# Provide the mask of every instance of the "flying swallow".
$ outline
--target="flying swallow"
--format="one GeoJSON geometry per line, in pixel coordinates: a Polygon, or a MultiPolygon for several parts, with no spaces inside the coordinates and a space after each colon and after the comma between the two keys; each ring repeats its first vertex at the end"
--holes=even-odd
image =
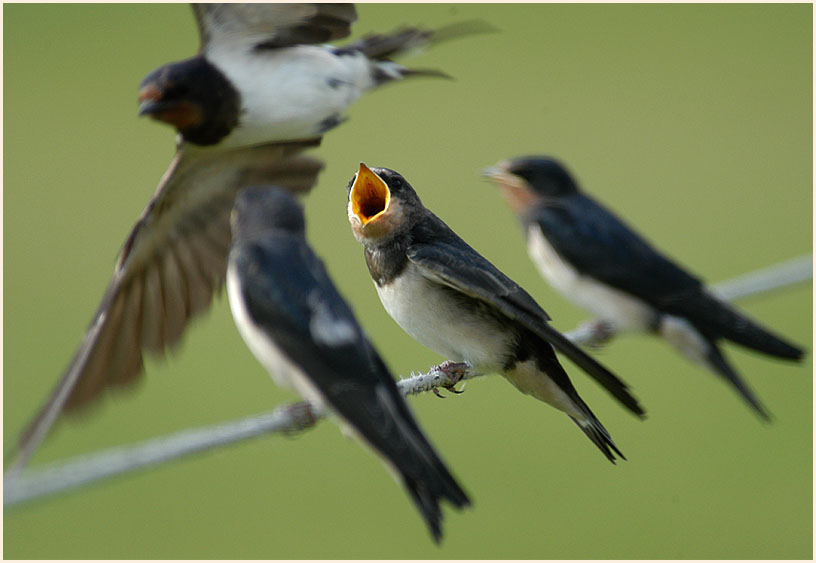
{"type": "Polygon", "coordinates": [[[179,340],[190,319],[207,308],[224,281],[230,236],[228,217],[238,189],[254,183],[274,184],[303,192],[313,187],[323,162],[300,154],[305,149],[320,144],[322,134],[341,121],[341,114],[364,90],[412,74],[442,75],[436,71],[409,70],[385,59],[408,49],[487,29],[476,23],[455,24],[435,31],[407,28],[390,35],[371,35],[341,49],[314,44],[346,37],[357,14],[352,4],[207,4],[193,6],[202,44],[198,56],[162,67],[144,79],[139,93],[139,113],[169,123],[178,130],[176,154],[155,193],[124,244],[110,284],[76,354],[47,400],[20,436],[17,456],[6,475],[19,472],[64,410],[76,410],[100,398],[104,389],[131,383],[141,374],[143,351],[160,354],[179,340]]]}
{"type": "Polygon", "coordinates": [[[306,242],[303,212],[293,196],[281,189],[258,186],[244,189],[237,198],[231,220],[233,242],[229,253],[227,291],[235,323],[249,348],[278,384],[296,391],[304,398],[332,412],[345,432],[360,439],[378,454],[406,488],[426,522],[436,542],[441,538],[441,498],[460,508],[470,505],[470,500],[451,475],[415,421],[390,372],[358,323],[350,307],[337,291],[322,262],[306,242]]]}
{"type": "Polygon", "coordinates": [[[314,139],[343,122],[345,112],[362,94],[383,84],[411,76],[448,76],[439,71],[408,69],[388,59],[411,49],[470,33],[487,30],[486,24],[462,22],[436,30],[404,28],[390,34],[369,36],[342,48],[322,43],[347,37],[357,16],[353,4],[193,4],[201,42],[200,52],[192,58],[162,66],[145,77],[140,86],[140,113],[172,125],[187,143],[203,147],[227,148],[274,142],[314,139]]]}
{"type": "Polygon", "coordinates": [[[761,417],[768,419],[768,414],[754,394],[729,363],[718,346],[720,340],[725,339],[766,354],[786,359],[799,360],[803,355],[803,350],[775,335],[705,289],[701,280],[659,252],[614,214],[584,193],[564,166],[552,158],[532,156],[508,160],[485,170],[485,175],[496,181],[509,205],[519,216],[526,234],[529,256],[549,283],[571,301],[585,308],[618,331],[641,331],[659,334],[688,358],[708,368],[731,384],[761,417]]]}
{"type": "Polygon", "coordinates": [[[616,454],[623,458],[607,431],[578,394],[556,356],[553,346],[564,353],[635,414],[644,415],[643,410],[624,382],[594,360],[549,324],[550,318],[531,296],[473,249],[421,203],[415,191],[401,175],[387,168],[369,168],[363,163],[348,185],[348,215],[354,235],[365,248],[365,260],[379,296],[387,312],[406,332],[422,344],[455,362],[467,362],[477,373],[500,373],[521,391],[547,403],[566,413],[613,464],[616,454]]]}

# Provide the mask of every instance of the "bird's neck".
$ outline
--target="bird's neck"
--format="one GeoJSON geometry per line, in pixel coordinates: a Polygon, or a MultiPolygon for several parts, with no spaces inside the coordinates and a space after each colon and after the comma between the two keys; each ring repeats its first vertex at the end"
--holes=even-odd
{"type": "Polygon", "coordinates": [[[407,236],[395,236],[385,242],[375,245],[367,245],[365,249],[365,259],[371,276],[376,285],[380,287],[390,284],[407,266],[408,259],[406,253],[409,242],[407,236]]]}

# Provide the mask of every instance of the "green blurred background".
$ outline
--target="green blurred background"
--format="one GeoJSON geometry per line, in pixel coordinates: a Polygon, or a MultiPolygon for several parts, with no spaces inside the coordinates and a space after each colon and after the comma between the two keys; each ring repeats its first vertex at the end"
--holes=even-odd
{"type": "MultiPolygon", "coordinates": [[[[463,395],[440,400],[429,394],[409,400],[422,424],[475,501],[464,514],[446,509],[445,542],[436,549],[407,496],[375,458],[328,423],[295,438],[263,438],[6,511],[4,531],[6,558],[812,558],[812,364],[790,365],[729,347],[727,352],[776,418],[763,425],[729,388],[655,339],[630,335],[596,354],[632,385],[650,413],[644,423],[627,414],[573,365],[571,378],[630,460],[612,467],[563,414],[520,394],[498,376],[471,382],[463,395]]],[[[365,5],[361,6],[354,36],[407,23],[435,26],[472,18],[488,20],[502,31],[438,46],[406,61],[413,66],[445,69],[456,81],[416,79],[369,94],[351,109],[349,121],[327,135],[317,153],[327,166],[306,206],[310,239],[395,374],[407,375],[443,360],[405,335],[382,309],[345,216],[345,185],[360,161],[399,170],[416,187],[424,202],[471,244],[539,299],[560,329],[570,330],[587,316],[551,291],[528,260],[516,221],[494,187],[480,179],[478,170],[503,158],[534,152],[563,158],[587,189],[616,210],[666,251],[713,283],[812,251],[812,7],[808,5],[365,5]]],[[[171,129],[136,117],[138,83],[151,69],[195,53],[198,36],[186,5],[5,5],[4,314],[4,450],[43,400],[74,352],[109,280],[117,252],[175,151],[171,129]]],[[[275,386],[242,343],[224,297],[188,332],[182,346],[163,361],[148,361],[147,376],[134,392],[114,394],[91,412],[62,424],[33,460],[34,465],[267,410],[295,398],[275,386]]],[[[810,350],[812,343],[812,289],[806,285],[742,302],[747,312],[810,350]]]]}

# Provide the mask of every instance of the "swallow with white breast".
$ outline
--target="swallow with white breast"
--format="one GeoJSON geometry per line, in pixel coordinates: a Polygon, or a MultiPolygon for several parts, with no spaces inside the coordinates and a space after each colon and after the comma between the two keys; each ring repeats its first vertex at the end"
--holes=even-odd
{"type": "Polygon", "coordinates": [[[140,87],[140,115],[146,115],[175,127],[185,142],[200,147],[223,149],[273,142],[300,141],[319,137],[342,122],[346,110],[364,93],[387,83],[412,76],[448,76],[441,71],[409,69],[389,59],[394,56],[425,45],[488,29],[484,23],[464,22],[433,30],[406,27],[389,34],[374,34],[341,48],[323,43],[347,37],[357,16],[353,4],[303,4],[193,4],[201,42],[200,52],[192,58],[162,66],[144,78],[140,87]]]}
{"type": "Polygon", "coordinates": [[[470,501],[437,454],[415,421],[390,372],[358,323],[350,307],[337,291],[322,262],[307,243],[302,209],[292,195],[283,189],[258,186],[244,189],[237,198],[231,220],[233,241],[229,256],[227,291],[235,323],[249,348],[278,384],[292,389],[317,406],[328,408],[345,432],[358,438],[378,454],[406,488],[426,522],[436,543],[442,538],[440,500],[444,498],[458,508],[468,506],[470,501]]]}
{"type": "Polygon", "coordinates": [[[544,278],[567,298],[588,310],[617,331],[638,331],[658,334],[691,360],[704,366],[727,381],[763,419],[770,419],[767,411],[727,360],[717,343],[724,339],[777,358],[800,360],[803,350],[762,327],[731,305],[719,299],[706,289],[701,280],[658,251],[613,213],[583,192],[567,169],[556,159],[540,156],[529,156],[507,160],[485,170],[484,174],[496,182],[508,203],[521,220],[527,240],[528,253],[544,278]]]}
{"type": "Polygon", "coordinates": [[[580,397],[556,356],[554,347],[565,354],[633,413],[641,417],[645,412],[624,383],[549,324],[550,318],[531,296],[479,254],[422,204],[414,189],[399,173],[386,168],[370,168],[361,163],[358,171],[348,184],[348,216],[355,238],[364,245],[366,263],[381,301],[389,315],[413,338],[452,361],[465,363],[477,373],[500,373],[522,392],[545,402],[566,413],[613,464],[616,454],[625,459],[602,424],[580,397]]]}

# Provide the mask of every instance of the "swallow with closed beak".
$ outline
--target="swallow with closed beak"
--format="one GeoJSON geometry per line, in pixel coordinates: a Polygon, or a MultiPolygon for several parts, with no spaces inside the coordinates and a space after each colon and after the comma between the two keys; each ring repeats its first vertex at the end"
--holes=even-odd
{"type": "Polygon", "coordinates": [[[326,43],[349,36],[357,16],[354,4],[308,3],[280,4],[237,4],[194,4],[193,8],[201,40],[200,52],[194,57],[162,66],[146,76],[139,87],[140,113],[173,126],[187,144],[220,150],[272,142],[299,141],[318,138],[345,120],[344,113],[363,94],[384,84],[414,76],[448,77],[445,73],[435,70],[409,69],[390,59],[413,49],[472,33],[489,30],[485,23],[464,21],[435,30],[405,27],[391,33],[369,35],[356,42],[340,47],[326,43]]]}
{"type": "Polygon", "coordinates": [[[229,256],[227,291],[235,323],[249,348],[277,383],[294,390],[318,407],[329,409],[346,433],[358,438],[378,454],[406,488],[426,522],[435,541],[439,542],[442,534],[440,500],[445,499],[458,508],[468,506],[470,501],[437,454],[414,419],[390,372],[358,323],[350,307],[337,291],[322,262],[307,243],[302,209],[292,195],[280,188],[259,186],[244,189],[238,196],[231,220],[233,241],[229,256]]]}
{"type": "Polygon", "coordinates": [[[528,253],[544,278],[567,298],[590,311],[603,323],[608,323],[616,331],[638,331],[658,334],[691,360],[706,367],[729,383],[762,418],[769,419],[768,413],[746,383],[728,362],[717,342],[724,339],[778,358],[797,360],[802,358],[803,350],[775,335],[708,291],[701,280],[658,251],[613,213],[582,191],[568,170],[558,160],[540,155],[507,160],[485,170],[484,174],[496,182],[508,203],[520,219],[527,239],[528,253]]]}

